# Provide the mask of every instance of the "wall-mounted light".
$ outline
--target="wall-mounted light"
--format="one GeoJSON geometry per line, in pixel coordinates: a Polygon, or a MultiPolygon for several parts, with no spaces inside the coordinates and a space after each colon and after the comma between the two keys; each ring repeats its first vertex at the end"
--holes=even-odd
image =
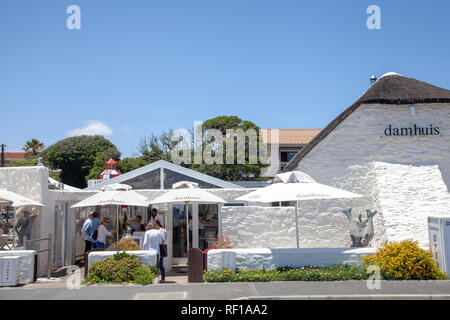
{"type": "Polygon", "coordinates": [[[416,111],[414,106],[411,106],[410,109],[410,116],[415,116],[416,112],[416,111]]]}

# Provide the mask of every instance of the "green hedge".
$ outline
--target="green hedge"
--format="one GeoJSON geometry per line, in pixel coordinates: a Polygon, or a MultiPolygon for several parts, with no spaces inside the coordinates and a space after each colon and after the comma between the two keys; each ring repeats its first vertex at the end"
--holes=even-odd
{"type": "Polygon", "coordinates": [[[135,256],[122,252],[116,254],[112,257],[99,261],[94,262],[90,267],[85,281],[92,284],[101,283],[109,283],[113,284],[130,283],[145,285],[152,284],[157,277],[158,271],[156,267],[152,266],[143,266],[141,260],[135,256]]]}
{"type": "Polygon", "coordinates": [[[363,266],[347,265],[334,265],[336,266],[322,267],[283,268],[276,270],[244,270],[233,273],[229,270],[219,270],[205,271],[203,278],[206,282],[258,282],[281,281],[333,281],[356,280],[366,280],[370,275],[363,266]]]}

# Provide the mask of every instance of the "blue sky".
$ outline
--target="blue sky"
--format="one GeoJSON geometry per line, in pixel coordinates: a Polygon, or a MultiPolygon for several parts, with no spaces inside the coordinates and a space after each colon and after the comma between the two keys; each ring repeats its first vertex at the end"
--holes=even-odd
{"type": "Polygon", "coordinates": [[[135,153],[141,138],[168,128],[192,128],[194,120],[204,120],[220,115],[236,115],[266,128],[323,128],[368,88],[370,76],[392,71],[450,89],[450,1],[378,1],[351,0],[339,1],[257,0],[137,0],[130,1],[102,0],[0,0],[0,143],[6,144],[9,151],[19,151],[25,141],[35,137],[48,145],[86,128],[104,132],[126,157],[135,153]],[[81,30],[70,30],[66,28],[67,7],[74,4],[81,8],[81,30]],[[370,30],[366,27],[367,7],[374,4],[381,8],[381,30],[370,30]]]}

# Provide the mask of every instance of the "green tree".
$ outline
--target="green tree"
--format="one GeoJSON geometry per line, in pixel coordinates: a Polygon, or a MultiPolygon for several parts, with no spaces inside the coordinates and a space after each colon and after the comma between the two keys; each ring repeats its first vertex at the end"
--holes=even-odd
{"type": "Polygon", "coordinates": [[[139,152],[144,161],[148,163],[152,163],[160,160],[171,161],[171,152],[176,144],[176,142],[171,141],[173,130],[163,131],[160,135],[156,135],[152,134],[150,137],[141,139],[139,147],[139,152]]]}
{"type": "Polygon", "coordinates": [[[91,136],[83,135],[68,138],[60,141],[44,150],[41,154],[45,165],[52,169],[63,169],[60,176],[62,182],[75,187],[82,188],[87,186],[85,177],[89,175],[91,170],[96,164],[96,160],[101,161],[97,157],[101,153],[113,154],[119,159],[120,153],[114,145],[102,136],[91,136]]]}
{"type": "MultiPolygon", "coordinates": [[[[259,158],[253,159],[249,151],[250,142],[248,137],[245,138],[245,153],[243,154],[244,164],[238,164],[237,137],[228,135],[227,130],[236,130],[240,129],[245,132],[250,129],[253,129],[256,133],[256,142],[259,138],[259,126],[250,121],[243,120],[236,116],[221,116],[204,121],[202,125],[203,134],[209,129],[218,129],[224,138],[223,145],[223,164],[208,164],[204,162],[204,158],[202,164],[194,164],[190,167],[195,170],[223,180],[230,181],[253,179],[260,179],[261,168],[268,166],[257,159],[259,158]],[[232,144],[234,152],[233,156],[234,160],[234,164],[226,164],[226,150],[227,144],[232,144]]],[[[217,142],[213,140],[212,141],[203,143],[203,151],[207,146],[212,146],[217,142]]]]}
{"type": "MultiPolygon", "coordinates": [[[[226,165],[226,157],[225,151],[223,156],[223,164],[208,164],[203,161],[201,164],[194,164],[194,152],[191,153],[191,164],[181,163],[182,166],[198,171],[217,178],[229,181],[246,180],[250,179],[255,180],[263,179],[260,177],[261,168],[267,166],[259,161],[254,162],[249,153],[249,139],[246,137],[245,146],[244,164],[237,164],[237,147],[234,148],[234,154],[235,164],[226,165]]],[[[148,138],[141,139],[139,149],[139,156],[125,159],[118,164],[123,173],[133,170],[159,160],[171,161],[171,155],[174,148],[178,142],[171,139],[173,130],[163,131],[160,135],[153,135],[148,138]]],[[[220,116],[205,121],[202,125],[203,135],[207,129],[218,129],[224,138],[224,152],[227,143],[236,144],[236,137],[227,137],[227,130],[232,129],[234,130],[241,129],[245,132],[250,129],[254,129],[257,134],[257,140],[259,136],[259,127],[252,122],[243,120],[236,116],[220,116]]],[[[204,142],[202,146],[202,152],[206,148],[214,144],[214,140],[210,142],[204,142]]]]}
{"type": "Polygon", "coordinates": [[[37,139],[33,138],[31,140],[27,141],[26,142],[24,146],[22,148],[29,156],[34,157],[40,153],[44,148],[44,143],[43,143],[37,139]]]}
{"type": "Polygon", "coordinates": [[[131,171],[142,167],[151,163],[145,159],[141,156],[136,156],[138,157],[128,157],[123,159],[118,162],[118,167],[122,174],[123,173],[129,172],[131,171]]]}

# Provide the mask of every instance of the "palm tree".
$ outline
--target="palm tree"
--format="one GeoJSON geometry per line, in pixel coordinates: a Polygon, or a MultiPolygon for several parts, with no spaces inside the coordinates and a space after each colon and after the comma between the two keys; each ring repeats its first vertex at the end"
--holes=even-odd
{"type": "Polygon", "coordinates": [[[44,148],[44,143],[41,142],[37,139],[34,138],[29,141],[26,142],[22,149],[31,156],[35,156],[39,154],[44,148]]]}

